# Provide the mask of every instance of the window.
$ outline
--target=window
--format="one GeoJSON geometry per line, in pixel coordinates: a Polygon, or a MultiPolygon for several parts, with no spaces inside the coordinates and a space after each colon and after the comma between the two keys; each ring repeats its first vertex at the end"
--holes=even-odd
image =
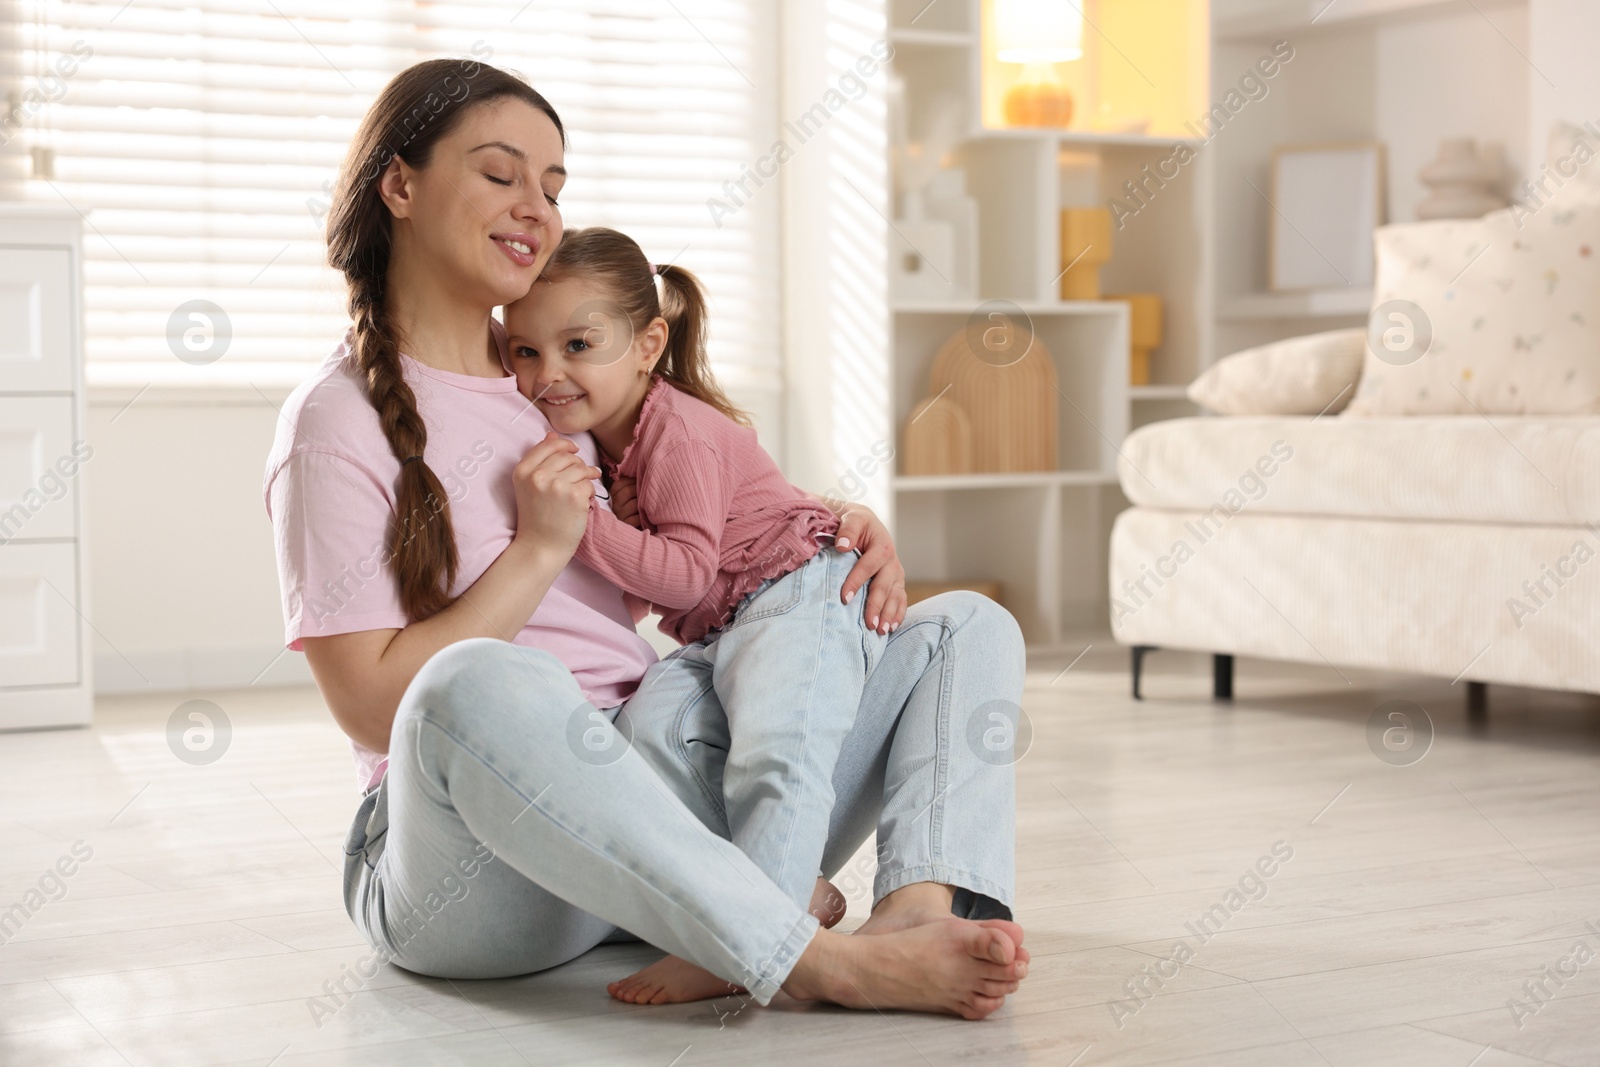
{"type": "Polygon", "coordinates": [[[32,201],[71,205],[85,214],[86,345],[92,382],[293,381],[328,354],[346,326],[342,279],[325,266],[321,226],[329,188],[363,111],[390,76],[415,60],[442,55],[475,56],[522,73],[555,104],[568,128],[570,181],[561,203],[568,225],[607,224],[629,232],[657,262],[675,261],[701,274],[712,299],[713,360],[734,393],[775,390],[778,384],[778,194],[775,183],[732,214],[714,220],[706,203],[774,140],[777,123],[774,13],[750,0],[595,0],[581,5],[535,0],[522,7],[499,0],[134,0],[21,0],[17,32],[27,87],[44,101],[18,133],[33,158],[25,195],[32,201]],[[167,335],[175,311],[197,299],[222,308],[231,337],[220,361],[198,368],[176,359],[167,335]]]}

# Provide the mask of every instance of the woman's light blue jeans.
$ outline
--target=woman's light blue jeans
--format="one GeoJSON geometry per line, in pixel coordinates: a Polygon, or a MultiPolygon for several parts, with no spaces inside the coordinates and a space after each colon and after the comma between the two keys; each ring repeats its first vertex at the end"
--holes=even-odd
{"type": "MultiPolygon", "coordinates": [[[[652,668],[634,696],[619,709],[601,711],[586,702],[568,671],[549,653],[478,638],[445,648],[424,665],[403,699],[392,730],[389,774],[358,810],[346,844],[345,901],[353,920],[379,956],[415,972],[451,978],[503,977],[538,971],[571,960],[604,941],[635,936],[746,987],[760,1003],[770,1001],[817,930],[817,921],[732,842],[721,788],[728,759],[728,723],[713,689],[714,659],[684,649],[652,668]]],[[[823,872],[834,873],[876,827],[880,857],[874,900],[906,884],[932,880],[957,887],[957,915],[1009,914],[1013,887],[1014,791],[1010,754],[996,750],[994,723],[1018,715],[1025,664],[1020,634],[1009,613],[976,594],[950,593],[914,605],[869,670],[859,708],[823,709],[850,721],[829,784],[835,800],[821,851],[823,872]]]]}

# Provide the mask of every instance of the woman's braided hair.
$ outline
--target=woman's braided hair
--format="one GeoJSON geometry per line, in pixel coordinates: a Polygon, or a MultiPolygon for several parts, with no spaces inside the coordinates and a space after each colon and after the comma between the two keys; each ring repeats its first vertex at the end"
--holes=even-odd
{"type": "Polygon", "coordinates": [[[459,563],[446,490],[424,458],[428,431],[402,370],[399,346],[387,298],[386,281],[392,244],[392,216],[379,194],[379,178],[395,156],[417,169],[427,165],[434,145],[459,122],[469,108],[507,97],[520,99],[548,116],[564,139],[563,123],[550,103],[517,75],[478,62],[452,59],[418,62],[391,79],[368,110],[341,170],[327,220],[328,261],[347,281],[353,353],[390,449],[401,464],[388,554],[407,615],[418,621],[448,606],[459,563]]]}

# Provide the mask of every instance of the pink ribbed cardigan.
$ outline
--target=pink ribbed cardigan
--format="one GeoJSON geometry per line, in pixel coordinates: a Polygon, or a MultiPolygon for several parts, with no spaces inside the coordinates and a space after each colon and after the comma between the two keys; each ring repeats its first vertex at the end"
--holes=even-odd
{"type": "Polygon", "coordinates": [[[635,479],[642,530],[633,528],[596,503],[591,507],[586,531],[575,556],[621,589],[649,602],[663,616],[659,629],[683,643],[693,643],[728,622],[738,603],[764,580],[790,572],[819,552],[822,538],[837,532],[837,518],[822,504],[788,483],[749,427],[741,427],[709,405],[657,379],[646,398],[631,442],[612,473],[635,479]]]}

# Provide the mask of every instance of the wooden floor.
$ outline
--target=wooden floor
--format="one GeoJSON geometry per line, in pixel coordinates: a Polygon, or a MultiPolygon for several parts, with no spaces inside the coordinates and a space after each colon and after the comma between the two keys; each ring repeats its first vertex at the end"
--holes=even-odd
{"type": "MultiPolygon", "coordinates": [[[[1600,1064],[1600,698],[1493,688],[1487,727],[1469,726],[1461,685],[1354,674],[1241,661],[1234,704],[1211,703],[1208,660],[1169,652],[1153,655],[1144,704],[1129,701],[1123,652],[1099,642],[1082,660],[1036,658],[1026,701],[1035,739],[1019,766],[1019,912],[1036,962],[1022,992],[986,1023],[800,1006],[782,999],[767,1011],[735,1000],[652,1010],[609,1002],[602,985],[656,955],[641,945],[607,947],[557,971],[513,981],[445,983],[385,968],[319,1027],[310,1004],[364,953],[342,909],[337,861],[355,798],[348,750],[312,690],[199,693],[225,709],[234,733],[220,761],[195,767],[174,758],[164,728],[183,695],[102,701],[96,729],[0,735],[0,910],[45,882],[50,895],[0,949],[0,1065],[463,1064],[913,1064],[1439,1065],[1600,1064]],[[1438,730],[1430,752],[1410,767],[1385,764],[1369,749],[1366,724],[1379,703],[1402,697],[1428,710],[1438,730]],[[93,854],[58,885],[45,876],[78,843],[93,854]]],[[[858,916],[871,874],[867,853],[843,875],[858,916]]]]}

